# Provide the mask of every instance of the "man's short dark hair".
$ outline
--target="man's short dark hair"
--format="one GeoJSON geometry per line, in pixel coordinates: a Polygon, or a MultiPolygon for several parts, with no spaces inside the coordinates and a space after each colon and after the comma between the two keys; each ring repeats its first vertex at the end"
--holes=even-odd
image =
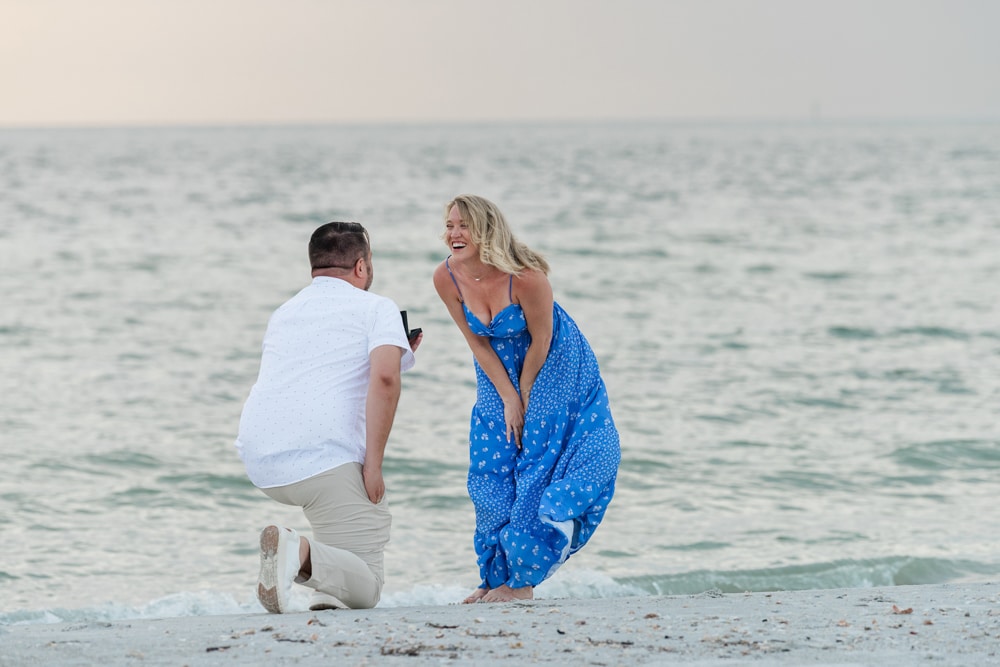
{"type": "Polygon", "coordinates": [[[370,242],[367,230],[359,223],[334,221],[323,225],[314,231],[309,243],[309,255],[312,270],[333,268],[352,269],[359,258],[367,260],[370,250],[370,242]]]}

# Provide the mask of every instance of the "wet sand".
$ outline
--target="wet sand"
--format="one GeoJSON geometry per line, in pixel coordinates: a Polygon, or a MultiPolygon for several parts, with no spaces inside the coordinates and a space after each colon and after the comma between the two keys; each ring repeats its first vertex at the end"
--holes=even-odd
{"type": "Polygon", "coordinates": [[[283,615],[253,614],[0,627],[0,665],[190,665],[319,664],[374,665],[484,664],[515,663],[566,665],[932,665],[939,666],[1000,665],[1000,585],[988,583],[735,594],[707,593],[698,595],[599,599],[548,599],[517,603],[404,607],[295,613],[283,615]]]}

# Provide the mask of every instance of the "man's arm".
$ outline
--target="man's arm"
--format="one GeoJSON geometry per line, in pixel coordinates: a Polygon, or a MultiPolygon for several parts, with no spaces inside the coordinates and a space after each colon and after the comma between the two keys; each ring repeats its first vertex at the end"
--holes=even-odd
{"type": "Polygon", "coordinates": [[[366,454],[363,470],[364,483],[369,499],[374,503],[380,502],[384,496],[385,488],[382,473],[382,465],[385,448],[391,429],[401,390],[400,365],[402,349],[392,345],[384,345],[376,348],[371,352],[370,358],[371,368],[366,407],[366,454]]]}

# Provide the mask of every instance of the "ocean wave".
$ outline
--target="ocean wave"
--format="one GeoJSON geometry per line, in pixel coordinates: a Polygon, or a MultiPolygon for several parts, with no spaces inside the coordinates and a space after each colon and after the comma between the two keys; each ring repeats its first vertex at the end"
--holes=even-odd
{"type": "Polygon", "coordinates": [[[1000,564],[990,564],[967,560],[954,560],[900,556],[875,559],[849,559],[794,566],[738,571],[716,571],[708,570],[666,575],[649,575],[616,579],[620,584],[641,589],[647,594],[662,595],[696,594],[711,590],[731,593],[842,588],[868,588],[878,586],[937,584],[961,580],[986,579],[1000,574],[1000,564]]]}

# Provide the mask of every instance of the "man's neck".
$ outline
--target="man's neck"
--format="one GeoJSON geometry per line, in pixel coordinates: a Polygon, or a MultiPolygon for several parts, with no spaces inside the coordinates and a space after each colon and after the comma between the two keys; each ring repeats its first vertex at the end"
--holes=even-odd
{"type": "Polygon", "coordinates": [[[350,282],[351,273],[340,268],[332,267],[334,268],[316,269],[312,270],[312,277],[325,277],[338,278],[350,282]]]}
{"type": "Polygon", "coordinates": [[[359,289],[366,290],[364,278],[357,277],[354,273],[340,269],[332,268],[334,269],[318,269],[312,271],[312,277],[326,277],[339,279],[359,289]]]}

